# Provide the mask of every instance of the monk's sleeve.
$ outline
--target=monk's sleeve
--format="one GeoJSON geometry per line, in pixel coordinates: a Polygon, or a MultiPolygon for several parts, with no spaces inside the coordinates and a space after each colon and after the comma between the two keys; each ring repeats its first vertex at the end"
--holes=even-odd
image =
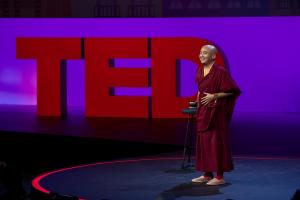
{"type": "Polygon", "coordinates": [[[220,88],[220,92],[229,93],[233,93],[235,97],[236,96],[239,96],[241,92],[240,88],[238,86],[235,81],[234,81],[229,73],[225,70],[223,71],[222,71],[221,75],[220,88]]]}
{"type": "Polygon", "coordinates": [[[225,116],[229,123],[230,119],[231,120],[236,102],[236,101],[238,97],[241,93],[241,90],[228,72],[224,70],[221,74],[220,88],[220,92],[229,93],[233,93],[233,95],[225,98],[222,100],[224,113],[225,116]]]}

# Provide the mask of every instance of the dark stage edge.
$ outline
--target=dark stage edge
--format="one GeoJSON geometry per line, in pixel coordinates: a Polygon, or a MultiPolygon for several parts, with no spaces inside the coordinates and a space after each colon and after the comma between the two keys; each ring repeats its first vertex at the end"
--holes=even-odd
{"type": "Polygon", "coordinates": [[[171,200],[179,199],[184,200],[206,199],[210,200],[231,199],[241,199],[245,200],[264,199],[291,199],[296,190],[300,187],[300,158],[276,158],[234,157],[235,170],[225,175],[226,184],[221,186],[209,186],[199,183],[192,183],[191,179],[200,175],[200,173],[193,170],[181,170],[180,166],[182,161],[181,157],[168,156],[170,157],[152,157],[101,162],[57,170],[42,175],[35,178],[32,182],[34,195],[36,199],[54,199],[54,194],[56,194],[58,199],[105,200],[171,200]]]}

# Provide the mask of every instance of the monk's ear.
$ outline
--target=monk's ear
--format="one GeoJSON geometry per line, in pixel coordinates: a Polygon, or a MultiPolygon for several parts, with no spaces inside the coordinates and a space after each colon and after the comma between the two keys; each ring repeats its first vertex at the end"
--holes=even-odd
{"type": "Polygon", "coordinates": [[[216,54],[213,54],[212,57],[214,59],[216,59],[216,54]]]}

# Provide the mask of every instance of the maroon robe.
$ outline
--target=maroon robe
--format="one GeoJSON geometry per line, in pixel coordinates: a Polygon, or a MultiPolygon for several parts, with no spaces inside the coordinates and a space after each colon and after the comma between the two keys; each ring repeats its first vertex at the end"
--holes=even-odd
{"type": "Polygon", "coordinates": [[[233,167],[229,137],[229,123],[234,109],[235,101],[240,93],[240,90],[225,68],[219,66],[214,64],[208,74],[204,77],[202,67],[198,69],[196,79],[198,85],[198,89],[200,93],[198,101],[199,105],[197,113],[197,131],[196,154],[196,169],[205,172],[218,172],[231,171],[233,167]],[[205,96],[204,92],[211,93],[211,94],[223,92],[228,93],[233,93],[234,95],[218,99],[209,103],[208,105],[201,105],[201,98],[205,96]]]}

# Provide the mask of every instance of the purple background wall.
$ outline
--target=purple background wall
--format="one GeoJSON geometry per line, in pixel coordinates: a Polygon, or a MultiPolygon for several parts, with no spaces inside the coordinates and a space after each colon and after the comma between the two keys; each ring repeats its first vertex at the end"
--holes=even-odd
{"type": "MultiPolygon", "coordinates": [[[[300,113],[300,92],[299,81],[300,65],[298,55],[300,51],[300,42],[299,38],[300,32],[300,17],[241,17],[239,18],[185,18],[161,19],[157,18],[149,19],[0,19],[0,104],[36,105],[36,99],[36,62],[32,60],[16,60],[15,37],[28,37],[32,36],[47,37],[138,37],[195,37],[204,38],[214,42],[221,47],[229,62],[232,75],[243,91],[235,111],[300,113]]],[[[69,60],[68,65],[68,106],[84,107],[84,60],[69,60]]],[[[181,90],[184,97],[192,95],[197,91],[194,82],[195,65],[187,61],[182,61],[181,90]]],[[[151,60],[128,60],[117,60],[117,66],[146,67],[151,67],[151,60]]],[[[116,93],[120,95],[151,95],[151,88],[141,89],[119,88],[116,93]]]]}

